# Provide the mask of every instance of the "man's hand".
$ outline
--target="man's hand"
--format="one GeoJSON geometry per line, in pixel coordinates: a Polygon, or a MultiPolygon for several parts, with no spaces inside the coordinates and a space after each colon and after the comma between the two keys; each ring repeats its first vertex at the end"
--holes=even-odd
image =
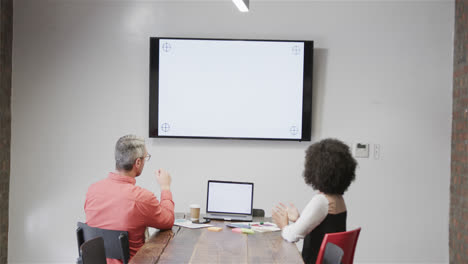
{"type": "Polygon", "coordinates": [[[284,204],[280,202],[279,205],[282,209],[286,211],[288,216],[288,219],[293,222],[296,222],[299,217],[299,213],[298,209],[293,205],[295,204],[289,203],[290,206],[289,207],[284,204]]]}
{"type": "Polygon", "coordinates": [[[281,229],[288,225],[288,215],[286,210],[284,210],[284,208],[277,205],[276,208],[273,208],[272,213],[273,222],[281,229]]]}
{"type": "Polygon", "coordinates": [[[163,169],[159,169],[156,173],[156,175],[157,181],[160,186],[161,190],[170,190],[171,178],[170,174],[168,172],[163,169]]]}

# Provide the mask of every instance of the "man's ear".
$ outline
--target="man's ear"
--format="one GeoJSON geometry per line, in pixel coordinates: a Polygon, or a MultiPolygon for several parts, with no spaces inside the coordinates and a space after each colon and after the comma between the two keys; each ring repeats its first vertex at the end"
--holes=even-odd
{"type": "Polygon", "coordinates": [[[142,162],[141,158],[137,158],[135,161],[135,166],[138,168],[141,166],[142,162]]]}

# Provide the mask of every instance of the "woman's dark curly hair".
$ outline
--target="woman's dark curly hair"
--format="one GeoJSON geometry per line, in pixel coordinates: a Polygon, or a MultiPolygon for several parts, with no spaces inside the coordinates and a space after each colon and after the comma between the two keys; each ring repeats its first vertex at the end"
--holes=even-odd
{"type": "Polygon", "coordinates": [[[349,147],[341,141],[334,139],[326,139],[311,145],[306,151],[305,168],[303,176],[307,184],[312,186],[315,189],[327,194],[338,194],[343,195],[351,183],[355,178],[355,170],[357,163],[355,159],[351,155],[349,147]]]}

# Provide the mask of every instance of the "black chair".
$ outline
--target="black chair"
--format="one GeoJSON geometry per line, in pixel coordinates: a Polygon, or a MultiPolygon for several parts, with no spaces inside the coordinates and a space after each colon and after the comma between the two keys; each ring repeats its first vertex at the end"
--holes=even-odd
{"type": "Polygon", "coordinates": [[[329,242],[326,245],[326,246],[322,262],[322,264],[341,264],[342,256],[343,258],[344,253],[343,249],[333,243],[329,242]]]}
{"type": "Polygon", "coordinates": [[[253,217],[264,217],[265,215],[265,211],[262,209],[255,209],[254,207],[253,212],[253,217]]]}
{"type": "Polygon", "coordinates": [[[80,247],[84,242],[97,237],[102,237],[104,241],[105,253],[106,258],[117,259],[122,260],[124,264],[128,263],[130,257],[129,248],[128,236],[128,232],[125,231],[109,230],[91,227],[84,223],[78,222],[77,234],[77,238],[79,254],[78,263],[82,263],[82,258],[81,254],[80,247]]]}
{"type": "Polygon", "coordinates": [[[105,252],[104,241],[102,237],[97,237],[84,242],[80,247],[80,255],[82,259],[82,263],[85,264],[107,264],[105,252]]]}

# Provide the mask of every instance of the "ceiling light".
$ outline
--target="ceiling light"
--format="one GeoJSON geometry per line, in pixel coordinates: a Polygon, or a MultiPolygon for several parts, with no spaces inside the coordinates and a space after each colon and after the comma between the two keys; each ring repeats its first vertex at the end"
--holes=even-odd
{"type": "Polygon", "coordinates": [[[249,0],[232,0],[239,10],[241,12],[248,12],[249,10],[249,0]]]}

